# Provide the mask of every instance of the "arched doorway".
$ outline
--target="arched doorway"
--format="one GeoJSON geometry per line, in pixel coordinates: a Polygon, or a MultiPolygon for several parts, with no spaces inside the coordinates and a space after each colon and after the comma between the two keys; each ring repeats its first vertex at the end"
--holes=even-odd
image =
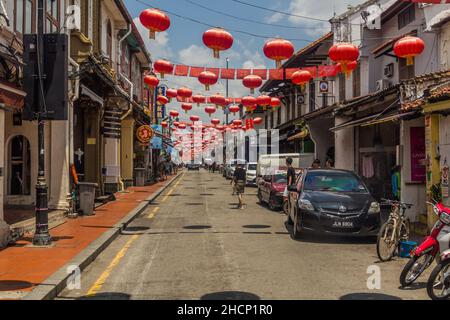
{"type": "Polygon", "coordinates": [[[9,143],[9,162],[9,172],[7,184],[8,195],[30,195],[31,173],[30,143],[27,138],[21,135],[17,135],[12,138],[9,143]]]}

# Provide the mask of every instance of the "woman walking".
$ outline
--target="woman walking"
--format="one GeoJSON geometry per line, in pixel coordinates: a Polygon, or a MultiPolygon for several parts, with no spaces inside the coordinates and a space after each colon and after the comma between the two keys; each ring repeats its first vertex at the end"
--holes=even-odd
{"type": "Polygon", "coordinates": [[[243,195],[245,190],[246,178],[246,171],[243,166],[242,164],[237,164],[237,166],[231,183],[234,183],[235,192],[236,192],[239,201],[238,208],[239,209],[243,210],[244,209],[243,204],[244,206],[243,199],[243,195]]]}

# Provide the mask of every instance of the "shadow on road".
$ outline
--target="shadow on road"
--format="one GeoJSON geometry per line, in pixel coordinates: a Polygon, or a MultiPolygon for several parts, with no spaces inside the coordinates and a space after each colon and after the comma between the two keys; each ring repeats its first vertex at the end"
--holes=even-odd
{"type": "Polygon", "coordinates": [[[203,295],[200,299],[201,300],[260,300],[260,297],[252,293],[236,291],[224,291],[222,292],[216,292],[203,295]]]}
{"type": "Polygon", "coordinates": [[[271,226],[269,225],[246,225],[242,226],[243,228],[256,229],[260,229],[271,228],[271,226]]]}
{"type": "Polygon", "coordinates": [[[131,296],[131,295],[123,293],[111,292],[102,292],[104,293],[99,293],[92,296],[86,296],[78,297],[77,300],[130,300],[131,296]]]}
{"type": "Polygon", "coordinates": [[[190,226],[185,226],[182,228],[187,229],[197,230],[200,229],[209,229],[213,227],[209,225],[188,225],[190,226]]]}
{"type": "Polygon", "coordinates": [[[352,293],[340,297],[340,300],[403,300],[399,297],[385,294],[375,293],[352,293]]]}

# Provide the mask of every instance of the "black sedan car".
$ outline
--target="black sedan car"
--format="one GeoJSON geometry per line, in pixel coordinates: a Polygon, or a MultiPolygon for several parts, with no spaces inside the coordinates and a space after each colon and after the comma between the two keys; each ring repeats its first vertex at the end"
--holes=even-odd
{"type": "Polygon", "coordinates": [[[303,231],[314,231],[334,235],[365,236],[377,236],[380,226],[380,205],[370,193],[360,177],[350,171],[333,169],[306,169],[298,177],[295,185],[288,186],[289,194],[289,206],[288,223],[293,224],[293,237],[297,239],[303,231]]]}
{"type": "Polygon", "coordinates": [[[200,169],[200,164],[190,163],[186,165],[188,166],[187,167],[188,171],[193,170],[199,171],[200,169]]]}

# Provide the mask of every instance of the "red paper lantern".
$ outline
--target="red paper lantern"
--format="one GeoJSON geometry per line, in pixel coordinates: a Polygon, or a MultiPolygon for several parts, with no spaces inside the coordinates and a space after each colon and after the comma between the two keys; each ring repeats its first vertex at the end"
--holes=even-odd
{"type": "Polygon", "coordinates": [[[161,124],[161,125],[163,128],[167,128],[168,127],[168,123],[166,121],[162,121],[161,124]]]}
{"type": "Polygon", "coordinates": [[[220,119],[212,119],[211,122],[211,124],[216,125],[220,124],[221,120],[220,122],[220,119]]]}
{"type": "Polygon", "coordinates": [[[255,109],[256,111],[257,106],[255,105],[251,105],[246,107],[246,111],[252,113],[255,109]]]}
{"type": "Polygon", "coordinates": [[[294,72],[292,75],[292,83],[294,83],[296,85],[300,85],[303,90],[305,86],[305,85],[310,82],[311,79],[313,78],[310,72],[305,70],[301,70],[294,72]]]}
{"type": "Polygon", "coordinates": [[[203,43],[209,48],[213,50],[214,58],[220,58],[220,51],[227,50],[232,46],[233,42],[233,38],[231,34],[225,30],[221,28],[213,28],[204,32],[203,37],[203,43]]]}
{"type": "Polygon", "coordinates": [[[179,115],[179,112],[175,110],[171,110],[169,113],[170,116],[175,118],[176,117],[180,116],[179,115]]]}
{"type": "Polygon", "coordinates": [[[226,98],[219,94],[215,94],[215,95],[210,96],[210,102],[216,105],[217,106],[225,106],[226,104],[226,98]]]}
{"type": "Polygon", "coordinates": [[[329,55],[330,59],[336,62],[341,64],[342,70],[345,74],[347,71],[347,66],[349,63],[357,60],[359,56],[359,50],[357,46],[353,44],[349,43],[338,43],[334,45],[329,49],[329,55]]]}
{"type": "Polygon", "coordinates": [[[209,116],[210,118],[212,114],[216,112],[216,108],[213,106],[207,106],[206,108],[205,106],[205,111],[209,116]]]}
{"type": "Polygon", "coordinates": [[[281,102],[279,98],[273,97],[271,99],[270,106],[274,108],[279,107],[281,104],[281,102]]]}
{"type": "Polygon", "coordinates": [[[164,74],[171,74],[173,71],[174,67],[172,63],[166,60],[156,60],[153,65],[154,70],[159,73],[160,73],[162,79],[164,78],[164,74]]]}
{"type": "Polygon", "coordinates": [[[181,97],[182,98],[190,98],[192,95],[192,90],[188,88],[184,87],[177,89],[177,96],[181,97]]]}
{"type": "Polygon", "coordinates": [[[176,89],[172,89],[170,88],[166,90],[166,95],[169,99],[170,102],[172,98],[176,98],[177,96],[177,91],[176,89]]]}
{"type": "Polygon", "coordinates": [[[258,125],[262,123],[263,120],[261,119],[263,118],[257,117],[253,119],[253,123],[258,125]]]}
{"type": "Polygon", "coordinates": [[[218,79],[218,75],[215,74],[215,73],[208,71],[204,71],[200,73],[198,77],[199,82],[203,84],[205,86],[205,90],[208,91],[209,91],[211,85],[213,85],[217,83],[218,79]]]}
{"type": "Polygon", "coordinates": [[[150,30],[150,39],[155,39],[155,32],[162,32],[166,30],[170,27],[170,20],[168,16],[163,12],[157,9],[147,9],[142,11],[139,17],[142,24],[145,27],[150,30]]]}
{"type": "Polygon", "coordinates": [[[249,96],[247,96],[242,98],[241,102],[244,107],[247,107],[256,106],[257,102],[257,99],[255,97],[249,96]]]}
{"type": "Polygon", "coordinates": [[[146,75],[144,78],[144,83],[149,87],[150,87],[154,88],[158,86],[159,82],[158,78],[152,75],[146,75]]]}
{"type": "Polygon", "coordinates": [[[200,117],[195,115],[191,115],[190,118],[190,119],[192,122],[196,122],[200,120],[200,117]]]}
{"type": "Polygon", "coordinates": [[[414,64],[414,57],[421,54],[425,48],[425,44],[423,40],[417,37],[410,36],[406,36],[398,40],[394,45],[394,52],[397,57],[403,58],[407,58],[407,65],[409,66],[414,64]]]}
{"type": "Polygon", "coordinates": [[[174,124],[173,125],[176,127],[178,127],[180,123],[176,121],[172,123],[174,124]]]}
{"type": "Polygon", "coordinates": [[[240,111],[240,107],[237,105],[232,105],[229,107],[229,111],[233,113],[234,114],[235,114],[240,111]]]}
{"type": "Polygon", "coordinates": [[[191,97],[193,98],[192,99],[195,104],[196,102],[198,106],[201,104],[206,103],[206,97],[205,97],[201,95],[195,95],[191,97]]]}
{"type": "Polygon", "coordinates": [[[160,95],[158,95],[157,100],[157,102],[161,105],[166,105],[169,101],[169,100],[166,96],[160,95]]]}
{"type": "Polygon", "coordinates": [[[181,107],[185,112],[186,113],[192,109],[192,104],[188,103],[183,103],[182,102],[181,107]]]}
{"type": "Polygon", "coordinates": [[[257,100],[257,104],[263,107],[270,105],[271,99],[271,97],[266,95],[261,95],[256,98],[257,100]]]}
{"type": "Polygon", "coordinates": [[[186,124],[182,123],[180,123],[178,127],[180,129],[186,129],[186,124]]]}
{"type": "MultiPolygon", "coordinates": [[[[345,72],[347,78],[348,80],[350,76],[352,72],[352,71],[356,69],[358,65],[358,63],[357,61],[353,61],[347,64],[347,72],[345,72]]],[[[336,66],[336,69],[338,73],[343,73],[342,66],[339,62],[336,66]]]]}
{"type": "Polygon", "coordinates": [[[282,39],[273,39],[266,42],[263,49],[264,53],[268,58],[276,61],[277,68],[281,68],[281,61],[288,59],[292,56],[294,52],[294,48],[293,44],[289,41],[282,39]]]}
{"type": "Polygon", "coordinates": [[[252,94],[254,93],[254,89],[257,88],[262,85],[262,79],[260,76],[254,75],[249,75],[245,77],[244,76],[243,82],[242,80],[244,86],[248,88],[250,88],[250,93],[252,94]]]}

